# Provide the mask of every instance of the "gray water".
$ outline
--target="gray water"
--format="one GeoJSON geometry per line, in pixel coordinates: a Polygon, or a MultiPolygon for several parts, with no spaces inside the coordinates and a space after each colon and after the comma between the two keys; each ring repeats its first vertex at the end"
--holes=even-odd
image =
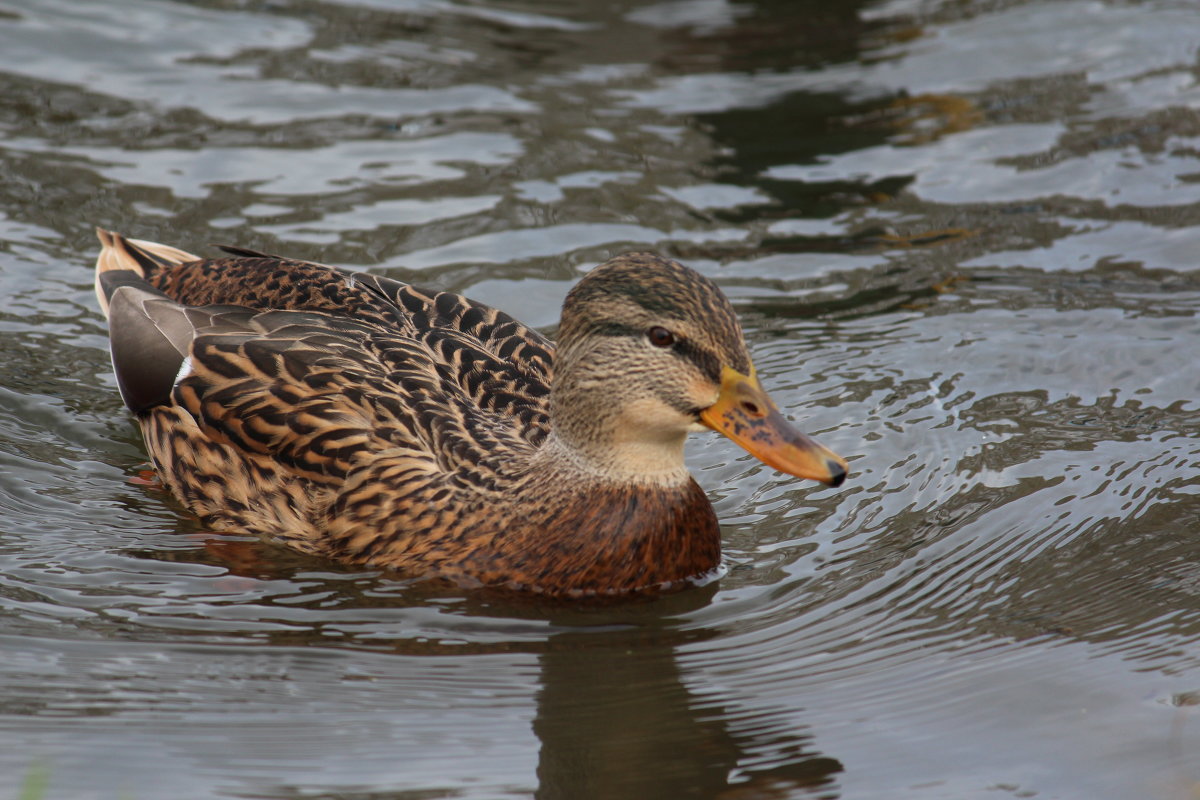
{"type": "Polygon", "coordinates": [[[793,0],[511,1],[419,0],[0,0],[0,795],[64,798],[701,798],[1126,799],[1200,797],[1200,278],[1200,8],[1193,2],[1093,0],[824,2],[793,0]],[[851,460],[852,476],[838,491],[784,478],[714,435],[692,437],[688,461],[722,519],[728,574],[716,584],[647,602],[576,608],[434,589],[205,531],[144,478],[145,453],[110,376],[104,323],[90,290],[95,224],[195,251],[223,242],[355,267],[465,293],[552,331],[563,295],[587,268],[621,251],[652,248],[717,279],[742,315],[760,375],[788,416],[851,460]]]}

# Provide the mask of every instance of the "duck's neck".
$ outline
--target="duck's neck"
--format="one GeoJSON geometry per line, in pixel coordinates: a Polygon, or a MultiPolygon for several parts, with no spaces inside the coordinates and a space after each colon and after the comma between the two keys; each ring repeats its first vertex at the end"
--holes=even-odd
{"type": "Polygon", "coordinates": [[[565,477],[608,486],[637,486],[676,487],[686,485],[691,479],[684,462],[685,431],[673,436],[656,439],[622,434],[619,424],[614,430],[605,430],[592,426],[582,435],[574,435],[572,430],[555,427],[534,456],[535,468],[561,474],[565,477]]]}
{"type": "MultiPolygon", "coordinates": [[[[544,465],[575,469],[610,483],[676,486],[686,483],[689,478],[684,461],[684,447],[689,425],[684,417],[667,409],[651,395],[624,397],[607,374],[591,375],[594,360],[570,357],[555,365],[556,370],[550,398],[550,435],[542,446],[538,457],[544,465]]],[[[638,378],[626,375],[625,381],[636,382],[638,378]]]]}

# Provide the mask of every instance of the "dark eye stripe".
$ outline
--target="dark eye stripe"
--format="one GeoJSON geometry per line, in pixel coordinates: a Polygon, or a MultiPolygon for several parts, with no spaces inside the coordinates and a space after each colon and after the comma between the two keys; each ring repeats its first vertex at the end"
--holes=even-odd
{"type": "MultiPolygon", "coordinates": [[[[670,352],[692,363],[707,377],[715,383],[720,383],[721,377],[722,363],[716,354],[683,337],[677,336],[670,352]]],[[[642,337],[647,333],[639,328],[615,322],[604,322],[593,326],[588,332],[593,335],[642,337]]]]}
{"type": "Polygon", "coordinates": [[[689,340],[677,338],[673,352],[697,366],[703,374],[715,383],[719,384],[721,380],[722,365],[719,358],[709,350],[699,347],[689,340]]]}

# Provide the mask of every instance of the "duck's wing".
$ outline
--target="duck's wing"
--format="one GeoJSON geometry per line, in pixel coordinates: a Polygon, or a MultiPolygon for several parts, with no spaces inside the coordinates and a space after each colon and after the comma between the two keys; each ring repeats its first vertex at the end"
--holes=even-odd
{"type": "Polygon", "coordinates": [[[204,437],[319,482],[342,481],[355,466],[384,451],[409,453],[427,474],[490,485],[503,461],[537,446],[547,434],[551,344],[543,337],[495,310],[449,293],[429,293],[390,279],[338,271],[321,265],[255,256],[201,262],[146,250],[154,245],[116,238],[112,240],[133,253],[125,259],[102,253],[102,263],[127,265],[132,257],[135,268],[100,268],[96,285],[108,308],[114,368],[127,406],[143,417],[156,407],[169,407],[185,413],[204,437]],[[241,284],[230,279],[235,274],[253,281],[241,284]]]}
{"type": "MultiPolygon", "coordinates": [[[[321,323],[334,328],[337,319],[374,327],[392,340],[392,353],[402,353],[397,343],[407,342],[408,361],[388,369],[436,375],[440,393],[450,405],[458,393],[482,410],[508,418],[528,441],[539,443],[547,430],[548,395],[554,348],[550,340],[501,311],[453,293],[429,291],[391,279],[248,251],[243,255],[212,260],[200,259],[176,248],[126,238],[110,232],[98,231],[103,247],[97,262],[97,293],[107,313],[111,293],[142,278],[144,289],[155,291],[190,311],[171,311],[156,303],[151,327],[164,326],[161,333],[178,350],[190,327],[214,333],[204,314],[219,314],[222,321],[233,323],[231,305],[246,309],[321,312],[321,323]],[[214,306],[220,309],[208,313],[201,309],[214,306]]],[[[144,326],[130,327],[122,321],[110,326],[114,347],[138,351],[159,336],[144,326]]],[[[134,376],[155,371],[135,357],[125,360],[129,387],[145,384],[134,376]]],[[[148,373],[150,385],[162,388],[148,373]]]]}
{"type": "Polygon", "coordinates": [[[171,436],[201,435],[211,442],[234,448],[252,459],[266,459],[298,477],[326,485],[341,481],[381,452],[403,452],[428,475],[440,473],[470,482],[491,482],[497,469],[496,459],[530,451],[545,420],[541,403],[530,404],[509,389],[516,385],[535,395],[524,375],[474,349],[452,333],[431,332],[424,340],[400,336],[368,324],[313,312],[263,311],[227,306],[188,308],[152,290],[127,284],[110,295],[113,363],[126,404],[142,418],[165,406],[188,415],[189,424],[171,436]],[[455,369],[445,355],[474,362],[475,370],[455,369]],[[457,376],[470,373],[479,376],[462,386],[457,376]]]}

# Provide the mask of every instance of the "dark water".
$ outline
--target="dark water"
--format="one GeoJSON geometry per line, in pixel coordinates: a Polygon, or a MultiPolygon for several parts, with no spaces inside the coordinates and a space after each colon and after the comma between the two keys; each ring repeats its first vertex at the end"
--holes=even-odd
{"type": "Polygon", "coordinates": [[[14,797],[30,775],[54,798],[1009,798],[1194,798],[1200,795],[1200,218],[1200,9],[1192,2],[902,0],[842,3],[765,0],[292,1],[0,0],[0,796],[14,797]],[[786,480],[714,436],[694,437],[688,459],[723,519],[729,572],[717,585],[618,608],[556,608],[414,586],[201,530],[161,493],[137,482],[145,457],[110,376],[104,324],[90,293],[94,224],[195,250],[222,241],[359,267],[467,293],[548,327],[566,290],[589,266],[627,248],[657,248],[715,277],[737,303],[764,380],[786,412],[852,461],[852,478],[838,491],[786,480]]]}

